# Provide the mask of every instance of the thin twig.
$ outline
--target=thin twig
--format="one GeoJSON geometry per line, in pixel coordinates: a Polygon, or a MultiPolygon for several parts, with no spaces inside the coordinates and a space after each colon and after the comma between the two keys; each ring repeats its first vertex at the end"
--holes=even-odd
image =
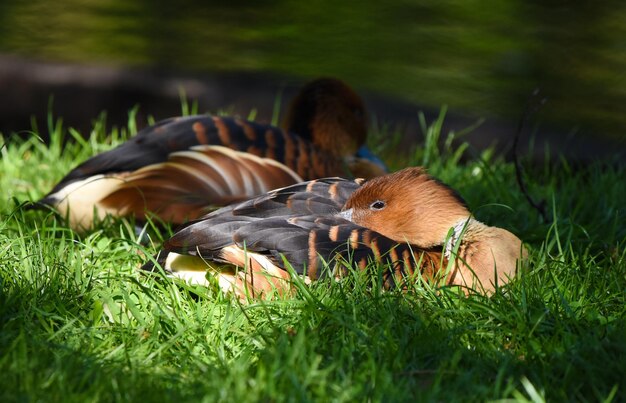
{"type": "Polygon", "coordinates": [[[524,126],[528,121],[532,115],[536,113],[546,102],[547,98],[539,98],[539,89],[537,88],[532,93],[528,100],[523,114],[519,122],[513,145],[513,155],[517,182],[521,191],[528,201],[530,205],[538,211],[544,223],[549,221],[545,206],[547,201],[543,200],[535,202],[529,193],[523,178],[522,167],[520,162],[517,148],[524,126]]]}

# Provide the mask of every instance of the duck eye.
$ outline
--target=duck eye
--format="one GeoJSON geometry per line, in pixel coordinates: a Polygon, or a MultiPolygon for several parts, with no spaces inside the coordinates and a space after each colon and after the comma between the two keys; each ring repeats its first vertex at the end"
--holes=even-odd
{"type": "Polygon", "coordinates": [[[370,209],[372,210],[376,210],[376,211],[384,209],[386,207],[386,203],[384,201],[378,200],[370,204],[370,209]]]}

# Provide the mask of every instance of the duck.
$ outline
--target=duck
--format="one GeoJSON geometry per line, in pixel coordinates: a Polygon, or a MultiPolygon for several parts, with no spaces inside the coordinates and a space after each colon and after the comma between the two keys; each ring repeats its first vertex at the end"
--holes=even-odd
{"type": "Polygon", "coordinates": [[[292,291],[292,273],[302,277],[307,284],[324,277],[341,278],[351,268],[366,270],[373,261],[383,267],[382,277],[385,289],[403,288],[418,276],[429,282],[440,281],[449,286],[459,286],[468,293],[474,290],[489,295],[516,275],[519,263],[526,258],[527,252],[520,239],[506,229],[486,225],[473,217],[461,196],[450,187],[430,175],[421,167],[411,167],[369,180],[361,179],[324,178],[304,182],[275,190],[240,203],[216,210],[184,226],[165,242],[156,256],[141,268],[150,271],[162,269],[169,276],[207,287],[216,279],[222,292],[235,294],[240,299],[263,297],[274,293],[285,294],[292,291]]]}
{"type": "Polygon", "coordinates": [[[78,165],[56,184],[49,193],[33,204],[34,208],[51,207],[68,219],[69,227],[79,231],[89,231],[94,224],[108,215],[116,217],[133,216],[139,224],[150,218],[157,222],[176,226],[205,214],[215,208],[244,200],[257,195],[306,180],[330,176],[359,177],[373,177],[386,173],[386,166],[365,145],[367,133],[365,105],[358,94],[344,82],[335,78],[322,77],[311,81],[304,85],[289,106],[283,129],[234,117],[199,115],[170,118],[143,129],[132,138],[115,148],[97,155],[78,165]]]}

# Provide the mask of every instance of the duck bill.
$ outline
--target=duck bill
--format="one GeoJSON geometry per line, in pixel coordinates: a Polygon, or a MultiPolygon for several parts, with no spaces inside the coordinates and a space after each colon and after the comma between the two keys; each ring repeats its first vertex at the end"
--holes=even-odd
{"type": "Polygon", "coordinates": [[[337,212],[337,216],[352,222],[353,211],[352,207],[351,209],[345,210],[338,213],[337,212]]]}
{"type": "Polygon", "coordinates": [[[378,166],[382,170],[387,173],[389,171],[385,163],[379,158],[365,145],[363,145],[356,151],[355,157],[359,158],[364,159],[378,166]]]}

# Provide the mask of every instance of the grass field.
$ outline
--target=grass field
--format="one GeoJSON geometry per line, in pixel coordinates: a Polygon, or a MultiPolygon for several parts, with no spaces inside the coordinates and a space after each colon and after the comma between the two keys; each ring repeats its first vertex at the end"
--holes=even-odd
{"type": "MultiPolygon", "coordinates": [[[[438,145],[440,121],[429,123],[426,144],[403,156],[405,164],[426,165],[431,173],[459,190],[480,220],[509,229],[527,242],[531,254],[526,270],[492,297],[464,296],[454,289],[434,289],[417,285],[406,293],[380,291],[372,279],[357,275],[343,282],[321,281],[290,298],[251,302],[244,306],[217,291],[148,278],[136,270],[166,235],[151,230],[151,243],[139,243],[131,222],[112,220],[86,236],[73,233],[49,212],[24,212],[20,203],[39,198],[74,165],[95,153],[108,149],[134,132],[132,115],[128,129],[109,130],[100,122],[85,142],[53,120],[49,122],[52,144],[41,144],[34,133],[25,140],[11,140],[0,152],[0,394],[0,401],[409,401],[626,401],[626,171],[613,160],[574,169],[562,160],[525,170],[531,195],[546,200],[551,221],[544,224],[516,186],[514,166],[486,152],[472,156],[465,146],[438,145]],[[62,148],[63,137],[74,140],[62,148]],[[460,163],[463,152],[470,160],[460,163]]],[[[392,143],[379,134],[371,143],[390,162],[399,160],[392,143]]]]}

